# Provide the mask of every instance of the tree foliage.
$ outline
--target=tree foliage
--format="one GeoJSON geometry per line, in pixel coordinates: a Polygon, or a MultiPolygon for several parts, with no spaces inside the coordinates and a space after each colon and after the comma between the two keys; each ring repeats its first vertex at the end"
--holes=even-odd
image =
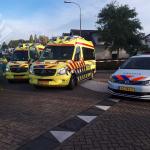
{"type": "Polygon", "coordinates": [[[3,50],[7,49],[8,47],[9,46],[5,43],[7,42],[3,42],[1,48],[3,50]]]}
{"type": "Polygon", "coordinates": [[[41,35],[39,37],[39,42],[44,45],[46,45],[48,43],[49,39],[47,36],[41,35]]]}
{"type": "Polygon", "coordinates": [[[8,43],[8,47],[11,48],[15,48],[21,43],[26,43],[30,42],[22,39],[19,40],[12,40],[8,43]]]}
{"type": "Polygon", "coordinates": [[[30,35],[29,40],[22,40],[24,39],[16,40],[12,40],[8,43],[8,47],[11,48],[15,48],[21,43],[40,43],[44,45],[46,45],[48,43],[49,39],[47,36],[41,35],[38,37],[37,36],[35,33],[34,37],[34,39],[32,35],[30,35]]]}
{"type": "Polygon", "coordinates": [[[108,47],[112,50],[117,50],[119,54],[119,49],[125,49],[129,54],[138,49],[142,46],[141,38],[142,38],[140,31],[142,28],[141,24],[138,18],[137,19],[137,14],[135,9],[130,9],[128,5],[119,5],[119,4],[115,2],[111,2],[113,3],[108,4],[99,12],[98,17],[97,23],[99,32],[102,37],[102,38],[105,43],[106,48],[108,48],[108,47]]]}
{"type": "Polygon", "coordinates": [[[32,43],[34,42],[33,35],[30,35],[29,42],[32,43]]]}
{"type": "Polygon", "coordinates": [[[35,33],[34,38],[34,42],[37,43],[38,41],[37,35],[35,33]]]}

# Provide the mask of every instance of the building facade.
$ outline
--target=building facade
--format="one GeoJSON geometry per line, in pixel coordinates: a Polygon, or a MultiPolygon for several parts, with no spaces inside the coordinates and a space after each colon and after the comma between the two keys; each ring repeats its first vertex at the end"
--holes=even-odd
{"type": "Polygon", "coordinates": [[[148,46],[150,49],[150,34],[146,35],[148,36],[145,36],[144,40],[144,44],[148,46]]]}
{"type": "MultiPolygon", "coordinates": [[[[110,50],[105,48],[104,43],[102,40],[101,36],[100,35],[97,30],[82,30],[81,35],[82,33],[82,37],[93,42],[95,47],[96,53],[96,58],[97,60],[112,59],[117,59],[117,53],[116,51],[111,52],[110,50]]],[[[119,58],[120,59],[125,59],[129,57],[129,56],[126,52],[125,50],[120,50],[119,55],[118,59],[119,58]]],[[[71,28],[70,35],[80,35],[80,30],[72,29],[71,28]]]]}

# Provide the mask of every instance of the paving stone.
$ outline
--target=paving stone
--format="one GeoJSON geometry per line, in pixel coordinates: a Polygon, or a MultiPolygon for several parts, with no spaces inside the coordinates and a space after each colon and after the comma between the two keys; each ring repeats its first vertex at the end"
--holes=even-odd
{"type": "Polygon", "coordinates": [[[17,150],[50,150],[56,148],[59,144],[59,142],[50,134],[48,135],[43,135],[34,140],[30,142],[24,146],[23,146],[17,150]]]}
{"type": "Polygon", "coordinates": [[[51,130],[54,130],[56,131],[59,130],[62,131],[60,130],[67,131],[72,131],[77,132],[78,131],[86,125],[88,124],[84,121],[80,119],[76,116],[77,117],[74,117],[70,119],[69,119],[66,121],[62,123],[56,127],[51,130]]]}
{"type": "Polygon", "coordinates": [[[96,108],[94,105],[93,107],[91,107],[86,110],[79,113],[78,115],[83,115],[92,116],[96,116],[101,115],[104,111],[104,110],[96,108]]]}
{"type": "Polygon", "coordinates": [[[150,148],[150,103],[142,101],[142,102],[137,101],[123,100],[122,101],[112,107],[108,110],[103,113],[103,115],[99,115],[97,119],[73,136],[68,140],[63,143],[60,147],[56,148],[56,150],[61,150],[59,149],[65,150],[65,148],[68,144],[73,150],[77,144],[78,148],[78,149],[99,150],[149,150],[150,148]]]}
{"type": "MultiPolygon", "coordinates": [[[[92,105],[94,105],[100,101],[105,97],[105,94],[99,93],[83,88],[79,86],[72,91],[63,88],[59,89],[49,88],[35,89],[31,86],[25,83],[18,83],[10,84],[5,81],[2,81],[3,83],[4,90],[0,92],[0,150],[4,150],[4,145],[6,150],[11,150],[16,149],[24,145],[29,143],[47,131],[60,124],[63,120],[67,120],[72,117],[78,115],[79,112],[88,108],[92,105]],[[7,146],[11,144],[11,147],[7,146]],[[88,92],[88,97],[86,96],[88,92]]],[[[71,126],[72,130],[76,131],[81,129],[81,127],[85,126],[86,122],[76,117],[79,122],[74,122],[71,126]],[[74,123],[80,124],[75,126],[74,123]]],[[[67,128],[69,131],[68,126],[69,122],[66,124],[62,124],[61,128],[67,128]]],[[[43,139],[43,143],[47,141],[47,138],[43,139]]],[[[38,141],[34,141],[35,143],[38,141]]]]}

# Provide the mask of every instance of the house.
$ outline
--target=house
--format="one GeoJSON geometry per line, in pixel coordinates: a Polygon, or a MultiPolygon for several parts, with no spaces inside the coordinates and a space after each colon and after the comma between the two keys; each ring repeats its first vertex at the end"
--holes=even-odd
{"type": "MultiPolygon", "coordinates": [[[[88,40],[92,41],[95,47],[96,53],[96,58],[97,60],[110,59],[117,59],[117,52],[115,51],[111,52],[109,49],[105,49],[105,47],[104,42],[103,42],[101,37],[98,31],[99,30],[82,30],[81,32],[81,36],[87,40],[88,40]]],[[[121,59],[128,58],[129,56],[126,52],[125,50],[120,50],[119,57],[121,59]]],[[[70,35],[80,35],[80,30],[75,29],[71,29],[70,31],[70,35]]]]}
{"type": "Polygon", "coordinates": [[[144,44],[148,46],[150,49],[150,34],[146,35],[148,36],[145,36],[144,40],[144,44]]]}

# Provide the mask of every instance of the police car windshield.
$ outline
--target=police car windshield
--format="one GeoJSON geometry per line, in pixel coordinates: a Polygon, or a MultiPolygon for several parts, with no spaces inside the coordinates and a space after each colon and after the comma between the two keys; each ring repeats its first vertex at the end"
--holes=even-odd
{"type": "Polygon", "coordinates": [[[40,60],[71,60],[72,58],[74,47],[72,46],[48,46],[50,47],[46,47],[46,48],[41,55],[40,60]]]}
{"type": "Polygon", "coordinates": [[[150,70],[150,57],[133,57],[135,58],[131,58],[126,61],[120,68],[121,69],[139,69],[146,70],[150,70]]]}
{"type": "Polygon", "coordinates": [[[15,51],[12,56],[11,59],[11,61],[28,61],[28,51],[15,51]]]}

